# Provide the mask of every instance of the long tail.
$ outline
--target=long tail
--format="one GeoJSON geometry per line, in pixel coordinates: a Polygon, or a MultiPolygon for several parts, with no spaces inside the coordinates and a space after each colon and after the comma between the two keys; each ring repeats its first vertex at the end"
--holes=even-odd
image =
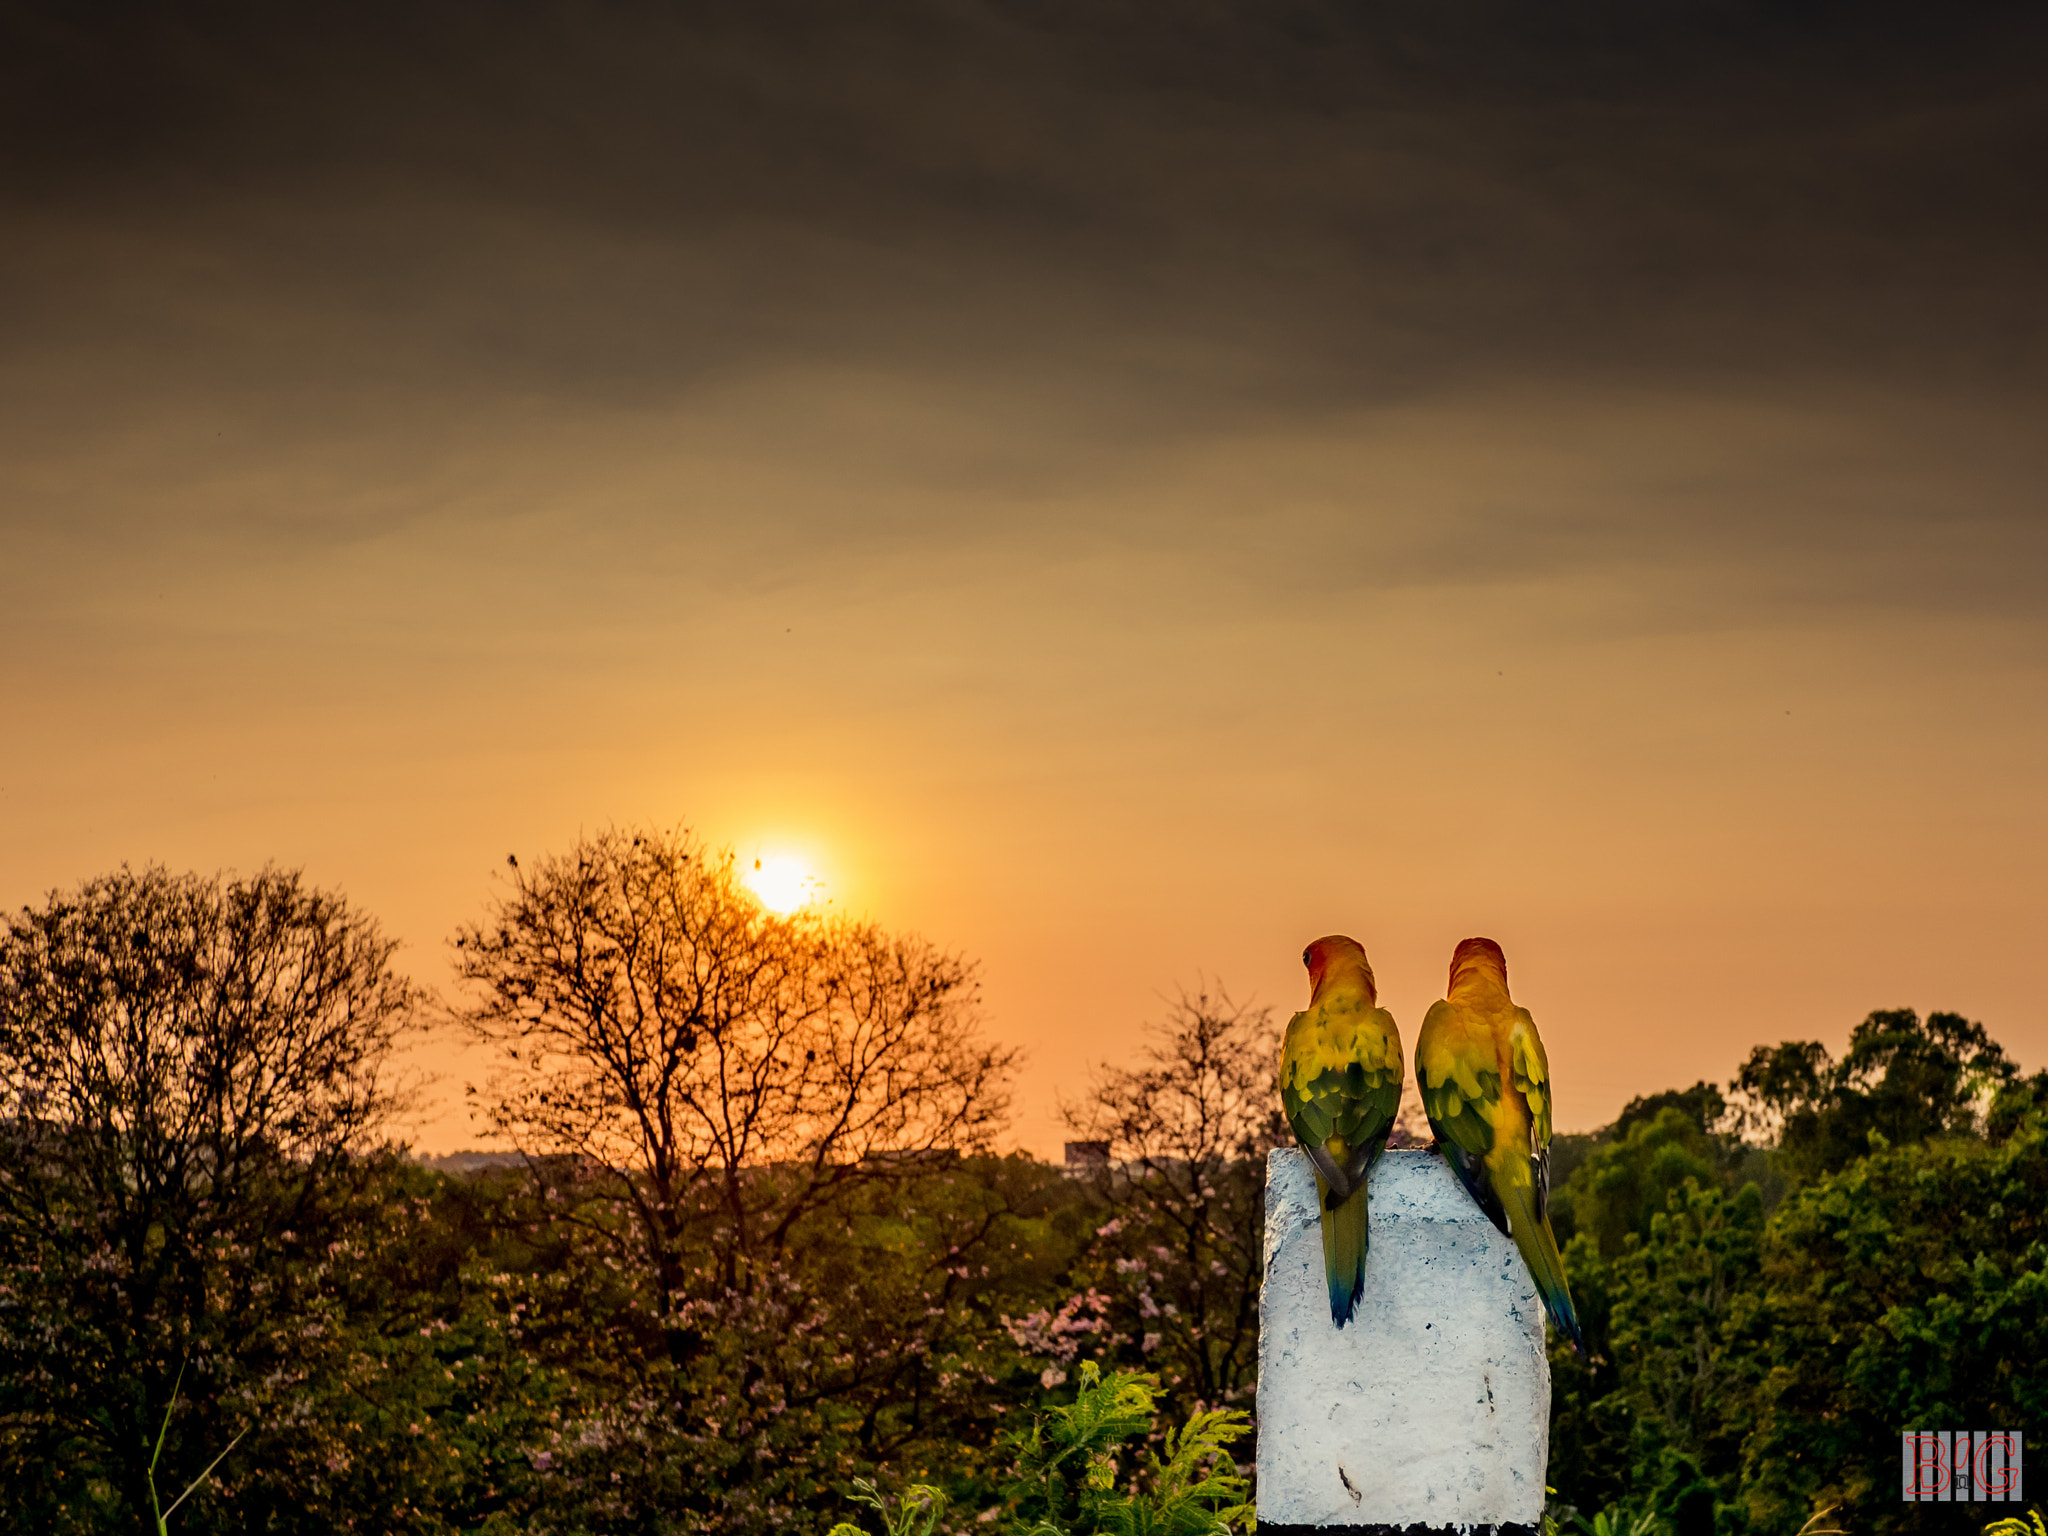
{"type": "Polygon", "coordinates": [[[1584,1337],[1568,1288],[1565,1270],[1547,1214],[1538,1218],[1533,1185],[1503,1188],[1497,1183],[1494,1189],[1508,1216],[1511,1234],[1555,1326],[1565,1334],[1582,1355],[1585,1351],[1584,1337]]]}
{"type": "Polygon", "coordinates": [[[1333,1322],[1341,1329],[1353,1316],[1354,1309],[1363,1292],[1369,1240],[1368,1201],[1363,1181],[1335,1210],[1330,1209],[1328,1183],[1318,1174],[1317,1185],[1322,1241],[1333,1322]]]}

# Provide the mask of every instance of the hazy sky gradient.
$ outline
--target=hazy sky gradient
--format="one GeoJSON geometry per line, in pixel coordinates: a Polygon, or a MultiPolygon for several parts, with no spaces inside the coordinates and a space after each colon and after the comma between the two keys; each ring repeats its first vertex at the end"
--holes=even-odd
{"type": "MultiPolygon", "coordinates": [[[[1018,1135],[1053,1150],[1053,1104],[1204,973],[1285,1013],[1303,1000],[1302,943],[1341,930],[1364,941],[1410,1042],[1459,937],[1495,936],[1548,1041],[1566,1128],[1594,1126],[1634,1094],[1729,1072],[1755,1042],[1844,1036],[1873,1007],[1965,1010],[2032,1067],[2048,1059],[2048,988],[2037,965],[2048,907],[2048,366],[2048,15],[2031,6],[1072,4],[401,6],[13,7],[0,15],[0,900],[20,903],[129,859],[208,869],[296,863],[384,917],[420,978],[445,985],[445,938],[480,911],[506,853],[553,850],[606,821],[688,822],[715,843],[810,852],[842,905],[981,958],[991,1030],[1028,1048],[1018,1135]]],[[[472,1139],[455,1111],[421,1124],[435,1150],[472,1139]]],[[[434,1050],[455,1097],[469,1067],[434,1050]]]]}

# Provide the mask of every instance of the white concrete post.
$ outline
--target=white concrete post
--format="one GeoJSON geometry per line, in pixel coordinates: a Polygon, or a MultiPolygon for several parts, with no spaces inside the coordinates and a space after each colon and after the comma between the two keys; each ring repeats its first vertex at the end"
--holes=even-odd
{"type": "Polygon", "coordinates": [[[1257,1500],[1261,1531],[1324,1527],[1535,1527],[1544,1504],[1550,1392],[1542,1303],[1518,1253],[1471,1200],[1448,1165],[1432,1150],[1389,1150],[1369,1179],[1370,1247],[1363,1295],[1351,1322],[1340,1331],[1331,1323],[1312,1168],[1299,1149],[1272,1151],[1266,1189],[1257,1444],[1257,1500]]]}

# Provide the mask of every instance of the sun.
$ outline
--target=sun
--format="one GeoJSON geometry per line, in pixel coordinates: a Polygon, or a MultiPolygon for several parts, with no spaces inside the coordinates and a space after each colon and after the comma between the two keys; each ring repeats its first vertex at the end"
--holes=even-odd
{"type": "Polygon", "coordinates": [[[761,855],[754,859],[752,869],[744,875],[745,882],[765,907],[778,916],[787,915],[822,898],[822,880],[796,859],[781,855],[761,855]]]}

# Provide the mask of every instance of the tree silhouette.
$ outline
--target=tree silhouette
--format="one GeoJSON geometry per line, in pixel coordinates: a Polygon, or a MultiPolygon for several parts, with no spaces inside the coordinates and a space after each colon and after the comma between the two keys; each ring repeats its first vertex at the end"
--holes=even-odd
{"type": "MultiPolygon", "coordinates": [[[[390,966],[394,945],[339,896],[308,888],[296,872],[267,869],[247,880],[122,869],[11,917],[0,939],[0,1286],[0,1426],[21,1520],[108,1506],[107,1518],[139,1530],[151,1520],[150,1470],[181,1370],[185,1395],[156,1472],[183,1487],[241,1427],[299,1380],[310,1349],[292,1317],[295,1284],[317,1261],[352,1159],[397,1105],[384,1071],[397,1036],[416,1020],[420,994],[390,966]]],[[[235,1480],[229,1466],[194,1504],[235,1480]]]]}

